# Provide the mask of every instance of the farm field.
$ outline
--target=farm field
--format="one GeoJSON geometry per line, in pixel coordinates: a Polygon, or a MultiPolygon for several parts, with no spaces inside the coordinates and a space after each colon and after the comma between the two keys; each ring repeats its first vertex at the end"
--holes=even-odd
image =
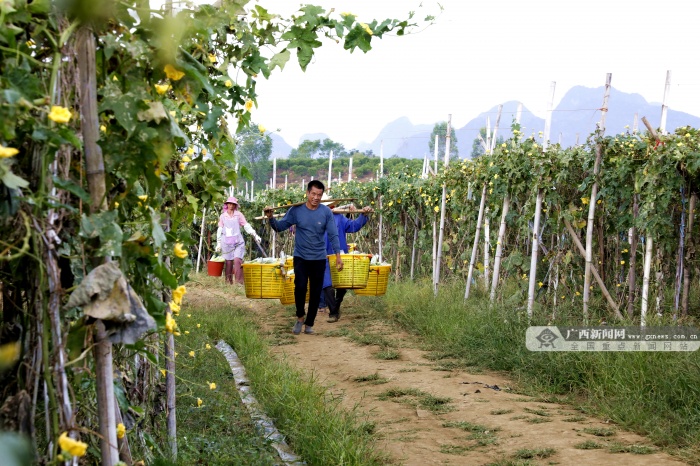
{"type": "MultiPolygon", "coordinates": [[[[370,455],[351,464],[396,464],[409,465],[432,464],[635,464],[694,464],[689,452],[672,449],[676,457],[669,455],[647,438],[630,432],[604,416],[596,415],[594,408],[575,396],[556,395],[539,390],[532,383],[505,372],[495,372],[478,365],[467,365],[463,360],[436,352],[425,339],[406,331],[386,308],[396,306],[396,296],[384,298],[349,297],[343,318],[336,324],[326,323],[322,313],[315,324],[316,335],[292,336],[290,329],[294,318],[290,307],[283,306],[276,300],[249,300],[238,287],[234,292],[217,284],[217,278],[197,276],[190,288],[185,312],[223,314],[223,309],[235,307],[254,322],[274,357],[294,367],[323,388],[328,401],[358,415],[364,429],[369,431],[376,450],[387,456],[380,463],[372,462],[370,455]]],[[[295,432],[284,432],[292,449],[310,464],[330,464],[333,459],[306,458],[304,442],[295,445],[295,432]]],[[[317,432],[322,446],[328,434],[317,432]]],[[[256,379],[251,376],[251,389],[256,392],[256,379]]],[[[209,318],[210,324],[216,326],[216,318],[209,318]]],[[[246,344],[228,341],[234,347],[246,344]]]]}

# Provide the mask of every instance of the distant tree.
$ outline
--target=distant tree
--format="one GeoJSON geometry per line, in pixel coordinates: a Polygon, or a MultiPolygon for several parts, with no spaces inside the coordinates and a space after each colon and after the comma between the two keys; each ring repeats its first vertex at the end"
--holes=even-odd
{"type": "MultiPolygon", "coordinates": [[[[441,123],[436,123],[431,134],[429,142],[429,148],[430,154],[433,154],[435,149],[435,136],[438,135],[438,151],[442,158],[444,155],[446,142],[447,122],[439,122],[441,123]]],[[[450,159],[458,159],[459,155],[457,145],[457,140],[454,128],[451,128],[450,135],[450,159]]]]}
{"type": "Polygon", "coordinates": [[[331,151],[333,151],[335,157],[346,157],[348,154],[343,145],[327,138],[322,140],[304,140],[297,149],[292,149],[289,156],[291,159],[296,159],[328,158],[331,151]]]}
{"type": "Polygon", "coordinates": [[[251,174],[256,186],[262,188],[268,181],[270,158],[272,151],[273,144],[272,139],[268,134],[260,132],[257,124],[251,123],[251,125],[245,128],[240,132],[236,134],[236,139],[237,143],[235,151],[237,158],[243,166],[247,167],[251,174]]]}
{"type": "MultiPolygon", "coordinates": [[[[473,140],[472,147],[471,158],[475,158],[484,155],[485,151],[478,137],[473,140]]],[[[487,137],[486,131],[486,127],[480,127],[480,135],[485,142],[487,137]]],[[[504,141],[503,137],[497,135],[496,141],[496,145],[501,145],[504,141]]]]}

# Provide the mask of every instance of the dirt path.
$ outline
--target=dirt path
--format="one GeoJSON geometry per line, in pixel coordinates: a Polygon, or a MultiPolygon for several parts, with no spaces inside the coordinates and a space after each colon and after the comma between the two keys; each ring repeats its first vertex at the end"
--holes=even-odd
{"type": "Polygon", "coordinates": [[[239,289],[235,304],[251,310],[275,346],[273,351],[305,371],[313,371],[319,380],[349,408],[358,407],[374,425],[383,450],[388,452],[396,465],[439,465],[528,464],[596,465],[608,464],[631,465],[678,465],[683,463],[656,449],[644,437],[623,431],[616,426],[583,414],[566,406],[515,393],[510,389],[512,382],[497,374],[483,372],[471,373],[450,366],[449,360],[431,360],[430,354],[420,349],[413,337],[371,319],[361,298],[348,294],[342,319],[337,323],[326,323],[326,314],[319,314],[314,328],[317,334],[293,336],[291,330],[294,320],[292,307],[281,306],[277,300],[247,300],[239,289]]]}

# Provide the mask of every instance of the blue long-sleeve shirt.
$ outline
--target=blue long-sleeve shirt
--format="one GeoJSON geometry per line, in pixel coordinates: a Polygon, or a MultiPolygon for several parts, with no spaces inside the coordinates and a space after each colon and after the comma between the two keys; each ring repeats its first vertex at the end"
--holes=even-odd
{"type": "Polygon", "coordinates": [[[278,232],[286,230],[292,226],[296,225],[294,256],[307,260],[322,260],[327,258],[327,250],[323,235],[327,234],[330,244],[330,255],[341,251],[338,236],[338,232],[331,209],[321,203],[316,210],[311,210],[304,204],[299,206],[291,207],[282,219],[278,220],[271,218],[269,223],[273,229],[278,232]]]}

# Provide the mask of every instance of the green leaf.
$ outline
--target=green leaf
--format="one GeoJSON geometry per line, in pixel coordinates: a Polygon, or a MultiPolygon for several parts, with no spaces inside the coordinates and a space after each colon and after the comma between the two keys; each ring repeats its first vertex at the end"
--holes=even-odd
{"type": "Polygon", "coordinates": [[[89,204],[91,203],[91,199],[88,193],[80,186],[74,183],[70,180],[65,180],[54,176],[53,181],[54,185],[60,189],[65,190],[73,194],[86,203],[89,204]]]}
{"type": "Polygon", "coordinates": [[[118,211],[104,211],[89,216],[84,213],[81,219],[81,225],[80,236],[86,238],[100,238],[100,245],[95,254],[100,257],[105,256],[121,256],[121,246],[123,238],[123,233],[116,221],[118,215],[118,211]]]}
{"type": "Polygon", "coordinates": [[[160,224],[160,217],[158,213],[151,208],[151,216],[152,236],[156,247],[160,248],[166,240],[165,234],[160,224]]]}
{"type": "Polygon", "coordinates": [[[281,52],[274,55],[270,60],[269,64],[270,70],[274,70],[278,66],[283,71],[284,67],[289,60],[291,56],[290,50],[286,49],[281,52]]]}
{"type": "Polygon", "coordinates": [[[154,275],[162,282],[164,286],[173,289],[177,287],[178,283],[176,278],[168,269],[164,263],[158,263],[153,270],[154,275]]]}
{"type": "Polygon", "coordinates": [[[14,174],[8,170],[4,174],[1,179],[4,185],[9,189],[14,189],[25,188],[29,186],[28,182],[22,178],[14,174]]]}
{"type": "Polygon", "coordinates": [[[139,121],[155,121],[156,124],[160,124],[161,120],[168,119],[168,114],[162,102],[158,101],[154,102],[149,102],[147,110],[138,111],[137,116],[139,121]]]}

